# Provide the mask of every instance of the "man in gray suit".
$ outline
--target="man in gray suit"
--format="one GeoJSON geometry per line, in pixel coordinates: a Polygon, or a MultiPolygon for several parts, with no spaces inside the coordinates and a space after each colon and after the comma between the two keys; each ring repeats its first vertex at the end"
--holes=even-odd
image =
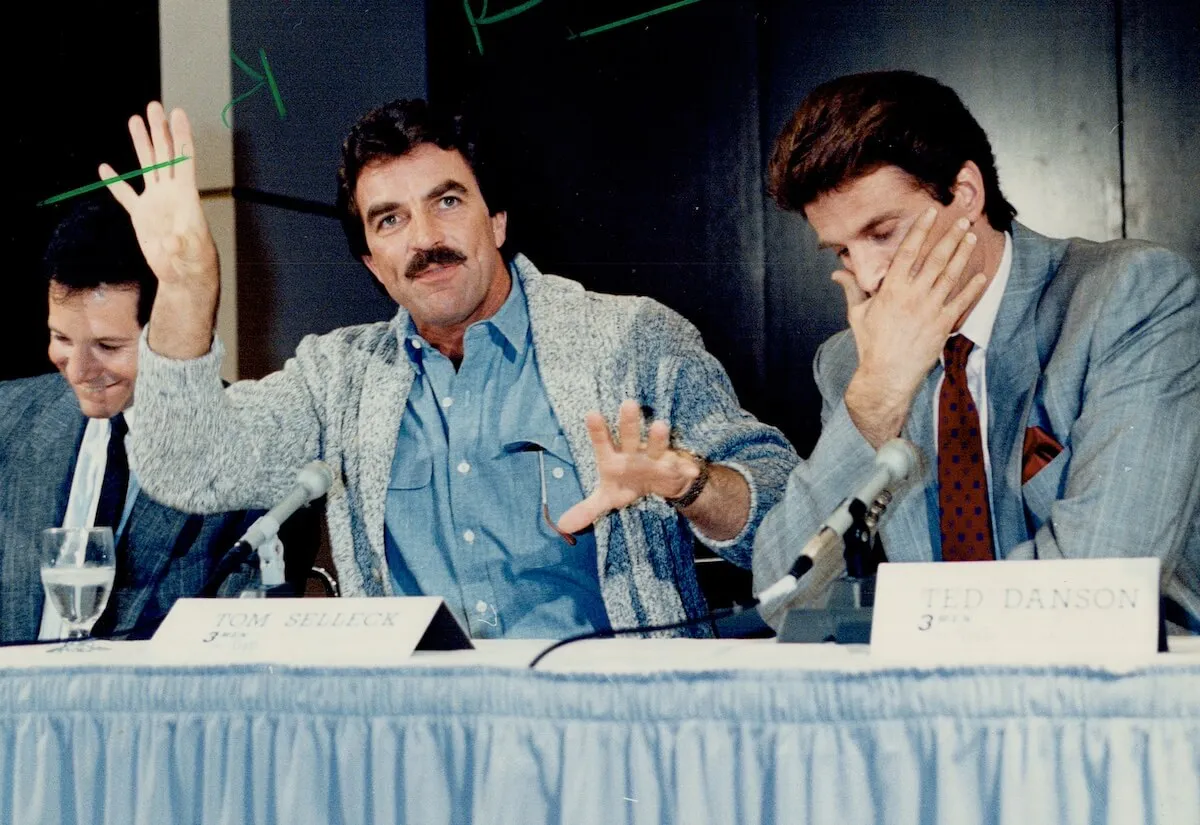
{"type": "Polygon", "coordinates": [[[879,534],[890,561],[1086,558],[1153,555],[1161,558],[1166,616],[1174,629],[1200,630],[1200,291],[1195,273],[1180,256],[1139,241],[1094,242],[1046,238],[1013,221],[1015,210],[1001,194],[989,139],[950,88],[911,72],[878,72],[839,78],[814,89],[777,140],[770,165],[771,194],[782,208],[802,213],[842,266],[832,277],[846,292],[850,328],[822,344],[813,367],[823,399],[822,434],[810,458],[792,473],[785,497],[759,529],[754,558],[756,591],[779,579],[826,516],[870,474],[878,447],[897,435],[912,441],[930,460],[917,489],[890,507],[879,534]]]}
{"type": "MultiPolygon", "coordinates": [[[[94,635],[149,635],[178,597],[197,595],[255,515],[240,511],[201,517],[165,507],[141,492],[124,459],[124,430],[138,427],[133,404],[137,365],[137,341],[155,298],[156,281],[141,255],[126,216],[110,201],[82,202],[56,230],[43,260],[48,278],[50,357],[59,373],[0,383],[0,642],[58,638],[57,616],[45,606],[39,568],[41,530],[55,526],[111,526],[116,540],[116,578],[108,606],[93,629],[94,635]]],[[[222,593],[234,594],[250,584],[254,573],[242,568],[222,584],[222,593]]]]}

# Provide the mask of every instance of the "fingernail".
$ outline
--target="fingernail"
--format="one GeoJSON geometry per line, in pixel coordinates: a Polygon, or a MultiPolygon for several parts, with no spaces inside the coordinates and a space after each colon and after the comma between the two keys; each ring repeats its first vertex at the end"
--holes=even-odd
{"type": "Polygon", "coordinates": [[[926,211],[923,217],[926,219],[930,219],[936,216],[936,207],[930,206],[926,211]]]}
{"type": "Polygon", "coordinates": [[[968,233],[965,237],[965,243],[972,244],[976,243],[977,237],[974,233],[968,233]]]}
{"type": "Polygon", "coordinates": [[[970,224],[966,218],[960,218],[956,223],[957,228],[961,230],[965,230],[969,228],[970,224]]]}

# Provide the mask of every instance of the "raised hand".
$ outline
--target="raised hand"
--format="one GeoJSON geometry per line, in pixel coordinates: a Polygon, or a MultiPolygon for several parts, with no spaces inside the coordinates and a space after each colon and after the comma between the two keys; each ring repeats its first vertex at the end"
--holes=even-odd
{"type": "MultiPolygon", "coordinates": [[[[145,188],[140,196],[128,182],[118,181],[107,187],[129,215],[146,259],[161,283],[214,288],[219,284],[219,267],[216,248],[202,210],[195,180],[194,144],[187,116],[181,109],[173,110],[169,126],[162,104],[156,101],[148,104],[145,121],[137,114],[129,120],[129,130],[139,164],[144,168],[185,156],[189,159],[143,175],[145,188]]],[[[117,174],[106,162],[98,168],[103,179],[117,174]]]]}
{"type": "MultiPolygon", "coordinates": [[[[142,252],[160,283],[150,322],[150,345],[157,352],[175,358],[194,358],[209,351],[219,295],[220,275],[217,250],[202,209],[195,179],[194,143],[190,123],[182,109],[173,110],[169,125],[162,104],[156,101],[148,105],[145,120],[134,114],[128,125],[139,165],[145,168],[187,156],[186,160],[144,174],[145,188],[140,196],[128,182],[116,181],[107,187],[129,215],[142,252]]],[[[114,177],[115,171],[107,162],[98,168],[102,179],[114,177]]]]}
{"type": "Polygon", "coordinates": [[[833,278],[846,290],[848,317],[859,355],[859,366],[847,390],[846,401],[850,414],[864,436],[876,447],[898,433],[918,388],[940,355],[949,336],[988,283],[981,272],[962,285],[962,275],[976,244],[976,236],[968,231],[970,224],[964,217],[954,223],[921,261],[917,260],[938,212],[931,207],[911,228],[898,249],[877,292],[869,297],[861,292],[850,273],[837,271],[833,278]]]}
{"type": "Polygon", "coordinates": [[[669,448],[670,431],[667,422],[659,420],[652,422],[643,440],[641,411],[635,401],[627,400],[621,404],[618,415],[618,443],[614,443],[606,420],[597,412],[588,413],[586,422],[597,460],[599,483],[593,493],[566,511],[557,522],[563,532],[573,533],[585,528],[610,511],[625,507],[646,496],[654,494],[666,497],[677,497],[685,492],[699,473],[699,467],[691,457],[669,448]]]}

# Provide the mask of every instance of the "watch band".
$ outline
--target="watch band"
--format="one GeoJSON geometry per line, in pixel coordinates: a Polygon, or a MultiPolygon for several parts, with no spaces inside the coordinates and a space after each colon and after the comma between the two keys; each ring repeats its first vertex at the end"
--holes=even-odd
{"type": "Polygon", "coordinates": [[[699,468],[698,474],[685,491],[679,497],[664,497],[667,503],[677,509],[683,509],[694,503],[698,498],[709,480],[710,472],[710,461],[687,450],[676,450],[682,454],[688,456],[696,462],[699,468]]]}

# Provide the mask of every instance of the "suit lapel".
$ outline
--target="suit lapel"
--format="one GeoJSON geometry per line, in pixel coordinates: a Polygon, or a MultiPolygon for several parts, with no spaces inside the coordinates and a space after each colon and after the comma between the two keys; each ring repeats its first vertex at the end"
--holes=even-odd
{"type": "MultiPolygon", "coordinates": [[[[384,534],[386,496],[397,439],[415,373],[411,363],[400,351],[399,341],[407,327],[409,315],[401,308],[391,323],[392,334],[384,337],[375,356],[368,361],[363,383],[364,390],[357,422],[358,444],[356,470],[357,479],[349,479],[348,488],[357,490],[361,497],[364,522],[371,549],[383,572],[387,570],[384,534]]],[[[357,585],[369,595],[380,595],[389,592],[391,576],[383,574],[382,583],[363,578],[357,585]]],[[[335,558],[339,571],[345,570],[353,575],[359,571],[351,548],[344,556],[340,554],[335,558]]]]}
{"type": "Polygon", "coordinates": [[[66,508],[79,444],[86,421],[79,408],[77,400],[67,384],[59,379],[48,392],[58,395],[29,422],[28,437],[10,476],[13,489],[6,495],[11,507],[11,530],[3,537],[2,576],[4,597],[0,603],[0,635],[7,641],[35,638],[39,630],[44,598],[41,582],[39,557],[42,529],[61,525],[66,508]]]}
{"type": "Polygon", "coordinates": [[[1011,548],[1029,538],[1021,487],[1022,453],[1024,433],[1030,414],[1042,368],[1037,347],[1036,309],[1052,271],[1052,250],[1048,240],[1015,223],[1013,229],[1013,261],[1008,283],[999,308],[987,354],[987,392],[989,408],[988,444],[991,469],[993,516],[997,528],[996,545],[998,558],[1003,558],[1011,548]]]}
{"type": "MultiPolygon", "coordinates": [[[[541,274],[527,258],[517,254],[514,261],[525,292],[534,348],[540,377],[551,407],[566,437],[585,496],[594,491],[598,478],[594,449],[586,427],[585,416],[589,411],[599,410],[609,415],[616,412],[603,409],[595,368],[597,347],[596,332],[580,320],[588,318],[586,293],[580,285],[541,274]]],[[[595,527],[599,571],[605,569],[610,519],[598,520],[595,527]]]]}
{"type": "Polygon", "coordinates": [[[106,614],[99,623],[108,633],[130,629],[137,623],[151,594],[157,587],[169,562],[181,540],[190,545],[194,537],[181,536],[190,515],[166,507],[155,502],[139,490],[128,520],[127,528],[118,545],[116,555],[118,565],[124,565],[124,570],[118,570],[113,596],[115,602],[106,609],[106,614]]]}
{"type": "Polygon", "coordinates": [[[546,280],[524,256],[517,255],[516,262],[526,295],[530,324],[540,377],[557,419],[565,434],[585,493],[594,489],[597,479],[595,457],[584,419],[588,411],[601,409],[601,401],[593,369],[596,343],[579,321],[587,316],[583,289],[564,289],[546,280]]]}

